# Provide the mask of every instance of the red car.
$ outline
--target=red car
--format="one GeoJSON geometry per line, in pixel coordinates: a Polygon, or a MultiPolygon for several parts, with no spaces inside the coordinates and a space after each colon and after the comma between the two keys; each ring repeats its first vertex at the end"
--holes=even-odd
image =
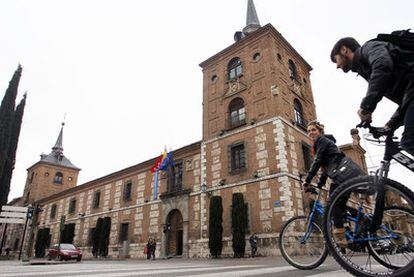
{"type": "Polygon", "coordinates": [[[60,245],[60,249],[58,252],[59,245],[57,244],[54,245],[49,249],[48,254],[48,258],[49,260],[56,259],[56,258],[62,261],[63,260],[67,261],[71,259],[76,259],[77,261],[81,261],[82,257],[82,253],[80,249],[76,247],[72,244],[61,243],[60,245]]]}

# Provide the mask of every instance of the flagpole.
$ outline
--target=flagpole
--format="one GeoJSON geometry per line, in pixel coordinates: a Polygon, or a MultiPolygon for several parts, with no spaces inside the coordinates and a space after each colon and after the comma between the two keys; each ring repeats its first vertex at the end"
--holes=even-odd
{"type": "Polygon", "coordinates": [[[154,179],[154,200],[156,200],[158,196],[158,170],[159,172],[158,168],[154,173],[155,174],[154,179]]]}

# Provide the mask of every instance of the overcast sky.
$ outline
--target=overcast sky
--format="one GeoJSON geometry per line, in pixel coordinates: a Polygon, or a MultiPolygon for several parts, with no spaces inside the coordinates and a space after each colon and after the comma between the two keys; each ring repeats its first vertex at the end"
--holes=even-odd
{"type": "MultiPolygon", "coordinates": [[[[41,153],[49,153],[56,140],[63,119],[66,114],[63,143],[65,156],[81,169],[78,185],[158,156],[165,146],[174,150],[200,140],[202,136],[202,73],[198,64],[233,43],[233,33],[245,27],[247,0],[195,0],[109,1],[99,0],[41,1],[1,0],[0,5],[0,97],[2,97],[19,62],[23,69],[17,102],[26,90],[28,94],[9,200],[22,195],[28,167],[39,161],[41,153]]],[[[352,73],[344,74],[330,62],[329,55],[332,46],[340,37],[353,36],[361,42],[375,37],[377,33],[409,28],[414,28],[414,2],[410,0],[384,0],[344,1],[254,0],[261,25],[271,23],[312,66],[311,80],[318,118],[326,124],[327,132],[334,133],[340,144],[352,142],[348,131],[358,123],[356,112],[367,86],[364,80],[352,73]]],[[[397,106],[388,101],[382,101],[378,108],[384,112],[374,114],[374,124],[383,125],[397,106]]],[[[414,186],[414,174],[410,175],[406,169],[395,166],[394,178],[408,185],[414,186]]],[[[368,165],[378,164],[383,148],[362,144],[368,151],[368,165]]]]}

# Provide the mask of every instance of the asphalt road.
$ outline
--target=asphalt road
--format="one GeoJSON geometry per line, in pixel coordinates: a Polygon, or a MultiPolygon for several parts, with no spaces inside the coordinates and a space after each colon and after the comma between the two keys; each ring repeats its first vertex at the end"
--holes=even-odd
{"type": "Polygon", "coordinates": [[[230,276],[236,277],[247,276],[270,276],[283,277],[310,276],[317,277],[332,276],[339,277],[350,276],[335,263],[332,258],[328,257],[324,264],[318,268],[310,271],[302,271],[292,267],[285,262],[282,258],[276,258],[271,258],[218,259],[220,260],[202,259],[196,259],[192,260],[184,259],[154,260],[156,261],[138,260],[87,260],[80,262],[55,262],[49,263],[37,260],[36,263],[24,263],[16,261],[0,261],[0,277],[7,277],[40,276],[44,277],[51,276],[65,276],[88,277],[92,276],[111,277],[140,276],[152,276],[171,277],[186,276],[209,277],[217,276],[221,277],[230,276]]]}

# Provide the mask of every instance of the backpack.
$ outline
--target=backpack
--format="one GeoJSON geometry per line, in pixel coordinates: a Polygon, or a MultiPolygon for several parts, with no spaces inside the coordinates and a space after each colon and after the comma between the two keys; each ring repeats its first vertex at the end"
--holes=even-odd
{"type": "Polygon", "coordinates": [[[391,34],[378,34],[376,39],[372,39],[375,41],[380,41],[389,42],[399,47],[404,50],[413,51],[414,53],[414,33],[411,33],[409,28],[406,30],[393,31],[391,34]]]}

